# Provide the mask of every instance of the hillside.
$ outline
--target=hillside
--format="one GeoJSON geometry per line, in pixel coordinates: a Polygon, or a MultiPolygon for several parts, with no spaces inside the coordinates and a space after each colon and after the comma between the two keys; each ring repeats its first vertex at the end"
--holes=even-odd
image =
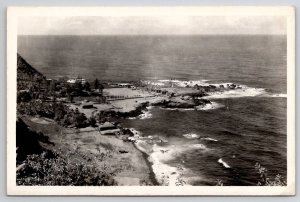
{"type": "Polygon", "coordinates": [[[24,90],[28,89],[33,86],[38,86],[42,85],[46,83],[46,78],[43,74],[38,71],[27,62],[21,55],[17,54],[17,78],[18,90],[24,90]]]}

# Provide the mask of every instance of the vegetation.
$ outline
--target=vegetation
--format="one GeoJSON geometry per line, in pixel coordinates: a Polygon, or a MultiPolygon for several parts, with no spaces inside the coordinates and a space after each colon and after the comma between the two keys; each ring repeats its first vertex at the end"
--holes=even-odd
{"type": "MultiPolygon", "coordinates": [[[[257,186],[287,186],[287,183],[285,179],[279,174],[278,174],[274,177],[270,177],[268,174],[268,170],[264,167],[260,165],[262,164],[256,163],[255,166],[255,170],[258,175],[259,175],[258,178],[257,186]]],[[[222,180],[218,179],[217,178],[216,185],[217,186],[222,186],[224,185],[222,180]]]]}
{"type": "Polygon", "coordinates": [[[17,89],[20,90],[29,89],[32,87],[33,87],[39,90],[46,87],[46,78],[39,72],[35,69],[29,64],[28,64],[26,60],[24,60],[18,53],[17,56],[17,81],[18,79],[17,85],[17,89]]]}
{"type": "Polygon", "coordinates": [[[32,100],[28,102],[20,102],[17,106],[17,110],[19,114],[24,115],[36,116],[40,116],[53,119],[58,123],[63,126],[85,127],[89,125],[95,125],[95,119],[87,119],[85,115],[82,113],[80,113],[78,109],[72,110],[74,109],[69,109],[69,107],[64,104],[60,102],[44,102],[41,100],[32,100]]]}
{"type": "MultiPolygon", "coordinates": [[[[69,150],[53,149],[54,144],[48,140],[50,139],[42,133],[31,130],[22,119],[18,118],[16,125],[17,143],[16,141],[17,149],[17,185],[72,185],[76,186],[101,185],[114,185],[115,183],[110,169],[105,169],[99,170],[95,160],[86,155],[79,152],[78,149],[69,150]]],[[[97,159],[110,154],[102,152],[97,159]]]]}
{"type": "MultiPolygon", "coordinates": [[[[18,119],[16,123],[17,169],[17,185],[59,185],[88,186],[115,185],[112,174],[109,170],[103,167],[99,170],[95,160],[77,151],[69,151],[55,150],[55,144],[49,141],[49,137],[40,132],[30,129],[22,119],[20,115],[39,116],[53,119],[59,124],[63,126],[74,127],[85,127],[89,125],[96,126],[96,119],[92,117],[88,119],[84,114],[79,112],[78,108],[72,110],[65,104],[61,100],[68,98],[71,103],[75,96],[89,96],[93,93],[88,82],[77,82],[73,84],[66,83],[67,78],[62,78],[58,81],[49,79],[45,77],[31,66],[19,55],[17,55],[18,63],[17,84],[18,82],[17,107],[18,119]]],[[[102,93],[103,87],[98,80],[97,88],[102,93]]],[[[92,95],[100,96],[99,92],[92,95]]],[[[107,155],[105,152],[100,155],[107,155]]]]}
{"type": "Polygon", "coordinates": [[[272,177],[268,176],[268,172],[266,168],[262,166],[258,163],[255,164],[255,169],[256,171],[259,175],[259,180],[257,184],[259,186],[286,186],[287,184],[286,180],[279,174],[278,174],[274,177],[272,177]]]}
{"type": "Polygon", "coordinates": [[[34,154],[39,154],[43,152],[44,151],[40,144],[41,143],[52,144],[47,136],[45,136],[41,133],[40,132],[36,132],[28,128],[28,126],[24,123],[22,119],[18,118],[17,122],[16,123],[16,136],[17,156],[17,162],[21,162],[25,159],[27,155],[34,154]]]}
{"type": "Polygon", "coordinates": [[[100,84],[98,79],[96,78],[94,82],[94,87],[95,89],[99,89],[99,84],[100,84]]]}
{"type": "Polygon", "coordinates": [[[91,161],[89,164],[83,163],[80,161],[76,161],[76,158],[85,158],[84,155],[78,156],[80,154],[72,152],[63,153],[60,151],[52,152],[44,152],[40,155],[36,154],[29,155],[24,162],[22,167],[17,171],[17,185],[46,185],[51,186],[55,185],[66,186],[111,186],[116,184],[113,178],[113,174],[104,172],[98,169],[97,165],[91,161]]]}

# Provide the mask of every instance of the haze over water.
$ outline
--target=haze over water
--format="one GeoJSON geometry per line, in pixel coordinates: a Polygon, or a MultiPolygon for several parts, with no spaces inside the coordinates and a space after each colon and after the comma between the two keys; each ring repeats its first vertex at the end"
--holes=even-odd
{"type": "MultiPolygon", "coordinates": [[[[239,35],[229,36],[18,36],[18,51],[30,64],[49,78],[57,78],[62,76],[75,77],[79,75],[90,80],[97,78],[101,80],[124,81],[158,79],[200,80],[208,80],[212,83],[233,82],[255,88],[263,88],[267,92],[277,94],[286,94],[286,36],[239,35]]],[[[189,177],[194,179],[192,184],[199,185],[214,185],[217,179],[221,179],[225,185],[256,185],[257,179],[254,168],[256,162],[260,163],[269,170],[271,175],[279,173],[286,176],[286,97],[249,97],[237,98],[228,97],[214,100],[225,107],[217,109],[204,111],[172,111],[155,108],[151,109],[152,119],[123,120],[124,126],[136,129],[146,136],[158,136],[167,139],[166,148],[174,148],[178,150],[175,155],[163,162],[175,168],[178,164],[190,170],[189,177]],[[196,139],[188,139],[182,135],[193,133],[201,137],[196,139]],[[217,162],[220,158],[229,165],[230,169],[217,162]],[[192,147],[183,151],[183,147],[192,147]],[[211,138],[218,141],[212,141],[206,138],[211,138]],[[197,146],[204,145],[204,149],[197,146]]]]}

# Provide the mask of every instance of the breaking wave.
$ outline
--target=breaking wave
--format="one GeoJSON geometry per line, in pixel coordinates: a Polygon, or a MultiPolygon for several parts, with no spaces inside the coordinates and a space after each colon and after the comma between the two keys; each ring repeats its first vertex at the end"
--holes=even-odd
{"type": "Polygon", "coordinates": [[[158,107],[163,110],[176,111],[192,111],[196,109],[192,108],[172,108],[158,107]]]}
{"type": "Polygon", "coordinates": [[[205,111],[209,110],[218,109],[223,107],[225,106],[216,102],[210,102],[212,103],[208,103],[203,106],[196,106],[196,110],[201,110],[205,111]]]}
{"type": "Polygon", "coordinates": [[[152,118],[152,115],[150,111],[143,111],[143,113],[138,116],[138,119],[147,119],[152,118]]]}
{"type": "Polygon", "coordinates": [[[200,136],[196,134],[192,133],[186,133],[188,134],[184,134],[183,136],[188,139],[198,139],[200,136]]]}
{"type": "Polygon", "coordinates": [[[266,94],[266,93],[265,89],[261,88],[253,88],[245,87],[241,89],[228,90],[228,91],[215,92],[209,93],[209,95],[204,97],[210,99],[214,99],[231,98],[249,97],[251,97],[260,96],[266,94]]]}
{"type": "Polygon", "coordinates": [[[224,161],[223,160],[221,157],[218,161],[218,163],[222,164],[224,166],[222,167],[228,168],[232,168],[224,161]]]}
{"type": "Polygon", "coordinates": [[[270,95],[266,95],[266,97],[276,97],[287,98],[287,94],[268,94],[270,95]]]}
{"type": "Polygon", "coordinates": [[[206,138],[201,138],[201,140],[211,141],[215,142],[219,141],[218,140],[208,137],[204,137],[206,138]]]}

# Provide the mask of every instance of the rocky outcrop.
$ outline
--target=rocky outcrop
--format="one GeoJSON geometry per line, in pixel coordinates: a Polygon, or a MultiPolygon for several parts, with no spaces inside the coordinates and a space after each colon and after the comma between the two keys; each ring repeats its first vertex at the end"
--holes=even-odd
{"type": "Polygon", "coordinates": [[[195,106],[195,104],[190,102],[172,102],[172,101],[164,105],[165,108],[179,108],[183,109],[194,108],[195,106]]]}
{"type": "Polygon", "coordinates": [[[142,114],[144,110],[145,112],[147,109],[146,107],[150,105],[148,104],[150,103],[146,102],[138,105],[134,110],[127,112],[122,112],[113,110],[99,111],[95,113],[93,113],[93,117],[94,117],[100,122],[104,122],[109,120],[113,121],[117,121],[117,119],[122,118],[136,117],[142,114]]]}
{"type": "Polygon", "coordinates": [[[205,99],[201,98],[203,99],[195,99],[194,102],[196,106],[202,105],[211,104],[211,101],[207,99],[205,99]]]}
{"type": "Polygon", "coordinates": [[[183,109],[190,109],[200,105],[210,104],[211,103],[209,100],[201,98],[199,99],[193,99],[192,97],[188,96],[184,96],[183,99],[167,99],[161,100],[158,102],[152,103],[150,104],[154,106],[158,106],[160,107],[174,109],[174,108],[183,109]],[[185,97],[189,97],[188,99],[185,97]]]}

